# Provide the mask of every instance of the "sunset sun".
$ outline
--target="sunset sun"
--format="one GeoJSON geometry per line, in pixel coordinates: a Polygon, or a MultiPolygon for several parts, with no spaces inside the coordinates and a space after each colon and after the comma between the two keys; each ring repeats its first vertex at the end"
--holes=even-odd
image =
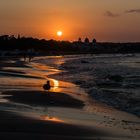
{"type": "Polygon", "coordinates": [[[63,35],[63,32],[61,31],[57,31],[57,36],[59,36],[59,37],[63,35]]]}

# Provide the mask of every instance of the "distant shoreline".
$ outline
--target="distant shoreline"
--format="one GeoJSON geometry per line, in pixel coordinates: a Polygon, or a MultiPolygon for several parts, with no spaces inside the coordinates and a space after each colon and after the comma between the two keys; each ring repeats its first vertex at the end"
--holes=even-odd
{"type": "Polygon", "coordinates": [[[29,37],[18,37],[16,38],[15,36],[3,35],[4,36],[0,36],[0,43],[1,47],[0,50],[1,54],[0,55],[6,55],[4,56],[13,55],[23,55],[31,50],[32,50],[32,55],[57,55],[76,54],[97,54],[123,53],[140,53],[140,42],[128,43],[122,43],[102,42],[96,42],[96,39],[94,39],[91,43],[88,39],[82,42],[81,40],[75,41],[74,42],[64,41],[50,40],[40,39],[29,37]]]}

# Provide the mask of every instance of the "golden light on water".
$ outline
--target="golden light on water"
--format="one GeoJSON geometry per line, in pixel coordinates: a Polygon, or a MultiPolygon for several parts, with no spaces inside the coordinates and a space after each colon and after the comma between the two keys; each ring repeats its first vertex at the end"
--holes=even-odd
{"type": "Polygon", "coordinates": [[[54,79],[50,79],[51,81],[52,90],[56,90],[59,86],[59,81],[54,79]]]}
{"type": "Polygon", "coordinates": [[[59,118],[47,116],[42,116],[41,119],[43,120],[56,122],[64,122],[64,121],[59,119],[59,118]]]}

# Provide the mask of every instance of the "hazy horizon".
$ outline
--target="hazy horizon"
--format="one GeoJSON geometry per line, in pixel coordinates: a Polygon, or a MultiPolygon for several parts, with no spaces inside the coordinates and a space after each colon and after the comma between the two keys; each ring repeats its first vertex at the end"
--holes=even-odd
{"type": "Polygon", "coordinates": [[[140,21],[140,0],[125,0],[70,0],[72,1],[66,0],[39,0],[41,1],[35,0],[11,0],[13,1],[5,0],[0,0],[0,20],[1,18],[0,27],[0,34],[13,34],[15,35],[20,34],[23,36],[30,36],[34,37],[47,39],[66,40],[72,41],[77,40],[80,36],[83,41],[86,36],[91,40],[94,38],[101,42],[140,42],[140,27],[139,29],[140,21]],[[55,33],[60,30],[63,32],[63,36],[59,37],[55,33]]]}

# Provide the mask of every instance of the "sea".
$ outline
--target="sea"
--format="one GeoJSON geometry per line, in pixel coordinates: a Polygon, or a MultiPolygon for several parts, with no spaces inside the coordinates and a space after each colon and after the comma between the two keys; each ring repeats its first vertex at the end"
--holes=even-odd
{"type": "Polygon", "coordinates": [[[91,99],[97,100],[99,102],[104,103],[108,105],[118,109],[124,111],[140,116],[140,54],[87,54],[83,55],[73,55],[55,56],[43,57],[37,58],[34,62],[40,63],[54,68],[60,71],[61,72],[50,74],[49,77],[59,80],[70,82],[78,86],[83,90],[89,95],[91,99]]]}
{"type": "Polygon", "coordinates": [[[71,92],[80,94],[82,91],[86,94],[92,99],[97,101],[108,105],[123,111],[131,113],[140,116],[140,54],[85,54],[81,55],[71,55],[49,56],[44,56],[34,57],[29,63],[27,59],[26,63],[22,57],[20,60],[13,60],[3,63],[7,63],[0,70],[0,102],[5,102],[5,99],[1,93],[6,90],[33,90],[37,89],[38,90],[42,90],[42,86],[47,79],[53,79],[57,87],[54,90],[58,89],[64,92],[71,92]],[[57,81],[61,81],[61,86],[60,88],[57,81]]]}

